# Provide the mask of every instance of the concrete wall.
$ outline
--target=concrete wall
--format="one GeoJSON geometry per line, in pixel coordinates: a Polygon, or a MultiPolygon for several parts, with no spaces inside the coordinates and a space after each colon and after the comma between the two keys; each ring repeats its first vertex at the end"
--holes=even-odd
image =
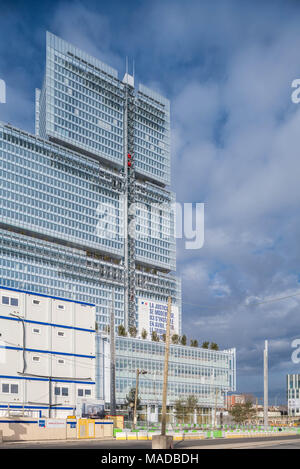
{"type": "MultiPolygon", "coordinates": [[[[73,419],[68,421],[64,421],[64,425],[60,427],[55,427],[47,428],[47,419],[19,419],[0,419],[0,435],[3,434],[3,442],[8,441],[32,441],[55,440],[60,440],[75,439],[79,437],[78,432],[78,423],[76,419],[73,419]],[[45,427],[39,426],[41,421],[45,422],[45,427]]],[[[96,420],[93,422],[95,425],[95,438],[99,439],[104,438],[113,438],[113,422],[108,420],[96,420]]]]}

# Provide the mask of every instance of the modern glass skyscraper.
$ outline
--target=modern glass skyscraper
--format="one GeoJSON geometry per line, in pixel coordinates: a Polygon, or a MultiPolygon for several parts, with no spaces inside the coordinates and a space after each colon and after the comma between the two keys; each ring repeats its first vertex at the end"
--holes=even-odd
{"type": "Polygon", "coordinates": [[[172,205],[176,199],[170,189],[170,101],[141,85],[135,90],[133,77],[126,73],[123,80],[119,80],[117,71],[52,34],[47,32],[46,68],[42,89],[36,91],[36,135],[32,135],[4,123],[0,124],[0,215],[1,282],[3,286],[36,292],[95,304],[99,330],[104,330],[109,322],[109,312],[113,292],[117,326],[123,323],[126,328],[139,323],[138,307],[140,299],[166,304],[169,294],[178,310],[178,334],[181,330],[181,281],[172,274],[176,267],[174,220],[172,205]]]}
{"type": "MultiPolygon", "coordinates": [[[[36,90],[36,136],[0,122],[0,286],[95,305],[98,332],[96,342],[96,397],[108,403],[109,399],[104,389],[109,381],[106,349],[108,345],[107,328],[113,303],[116,326],[123,325],[127,331],[132,326],[137,327],[137,337],[116,337],[116,395],[119,405],[124,405],[126,395],[134,384],[137,366],[147,370],[140,383],[146,402],[158,416],[158,397],[162,388],[164,343],[144,339],[143,328],[150,332],[164,333],[168,296],[172,297],[171,333],[181,335],[181,282],[174,274],[176,263],[174,204],[176,196],[170,190],[170,105],[168,100],[142,85],[135,89],[134,78],[127,73],[120,81],[117,71],[48,32],[45,74],[41,90],[36,90]]],[[[195,394],[206,418],[216,403],[216,395],[223,403],[224,393],[235,389],[235,350],[209,351],[181,345],[172,345],[170,363],[169,404],[173,406],[176,398],[195,394]]]]}

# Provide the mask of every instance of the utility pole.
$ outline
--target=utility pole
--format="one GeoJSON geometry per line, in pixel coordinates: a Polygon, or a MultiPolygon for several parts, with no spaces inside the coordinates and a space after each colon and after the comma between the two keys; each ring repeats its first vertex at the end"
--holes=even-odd
{"type": "Polygon", "coordinates": [[[49,376],[49,418],[53,417],[52,416],[52,383],[51,376],[49,376]]]}
{"type": "Polygon", "coordinates": [[[139,376],[140,372],[138,368],[136,374],[136,383],[135,398],[134,407],[133,424],[133,429],[135,429],[137,421],[137,406],[138,392],[139,380],[139,376]]]}
{"type": "Polygon", "coordinates": [[[170,337],[170,330],[171,308],[172,299],[169,295],[168,300],[167,322],[166,327],[166,340],[165,351],[164,372],[163,393],[162,406],[162,410],[161,431],[161,435],[166,435],[166,418],[167,396],[168,374],[168,363],[169,359],[170,337]]]}
{"type": "Polygon", "coordinates": [[[219,392],[218,388],[216,388],[215,397],[215,402],[214,417],[214,428],[216,428],[217,424],[216,426],[217,416],[217,406],[218,390],[219,392]]]}
{"type": "Polygon", "coordinates": [[[134,406],[133,425],[133,429],[135,429],[137,422],[137,405],[138,397],[139,379],[139,375],[142,374],[147,374],[147,371],[137,369],[136,376],[136,380],[135,399],[134,406]]]}
{"type": "Polygon", "coordinates": [[[116,416],[116,408],[115,385],[115,330],[115,312],[114,310],[115,290],[113,285],[112,290],[111,310],[110,313],[110,382],[110,412],[112,416],[116,416]]]}
{"type": "Polygon", "coordinates": [[[265,340],[264,359],[264,426],[266,430],[268,426],[268,342],[269,341],[265,340]]]}

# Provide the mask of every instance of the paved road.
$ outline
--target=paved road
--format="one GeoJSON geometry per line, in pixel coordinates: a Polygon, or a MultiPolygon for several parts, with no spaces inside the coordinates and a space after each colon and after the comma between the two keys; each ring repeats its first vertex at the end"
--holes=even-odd
{"type": "MultiPolygon", "coordinates": [[[[174,442],[174,450],[195,449],[264,449],[300,449],[300,436],[289,436],[283,437],[269,437],[228,439],[204,440],[190,440],[179,442],[174,442]]],[[[7,442],[0,445],[0,449],[104,449],[118,449],[122,450],[131,449],[151,449],[151,441],[124,441],[108,440],[104,441],[94,440],[75,440],[73,441],[31,442],[16,442],[18,443],[7,442]]]]}
{"type": "Polygon", "coordinates": [[[205,440],[199,441],[195,440],[189,441],[178,442],[177,449],[181,448],[184,449],[264,449],[269,448],[276,449],[278,446],[278,449],[282,449],[282,444],[290,446],[296,449],[300,448],[300,436],[282,436],[278,437],[267,437],[226,439],[205,440]]]}

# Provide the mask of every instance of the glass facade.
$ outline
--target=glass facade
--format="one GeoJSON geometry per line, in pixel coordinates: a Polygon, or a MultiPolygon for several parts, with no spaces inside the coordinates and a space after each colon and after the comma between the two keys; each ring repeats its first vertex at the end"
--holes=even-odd
{"type": "Polygon", "coordinates": [[[46,71],[44,85],[45,99],[40,101],[40,119],[44,119],[46,126],[40,126],[40,135],[44,137],[51,137],[87,151],[108,161],[122,165],[124,155],[123,142],[123,109],[124,99],[123,90],[124,86],[117,78],[117,72],[113,69],[50,33],[47,33],[46,71]]]}
{"type": "Polygon", "coordinates": [[[170,185],[170,104],[168,100],[144,86],[140,84],[136,99],[135,128],[135,171],[165,185],[170,185]]]}
{"type": "MultiPolygon", "coordinates": [[[[64,142],[91,153],[107,162],[122,166],[124,158],[124,110],[125,102],[124,83],[118,79],[117,71],[52,34],[47,32],[47,47],[45,79],[43,88],[38,100],[38,118],[41,123],[37,127],[41,136],[64,142]]],[[[134,141],[135,151],[135,168],[138,174],[144,175],[164,185],[170,185],[170,104],[168,100],[144,86],[140,85],[135,97],[134,141]]]]}
{"type": "Polygon", "coordinates": [[[295,415],[299,416],[300,414],[300,374],[290,374],[292,375],[287,375],[287,390],[288,410],[288,414],[292,416],[295,415]]]}
{"type": "Polygon", "coordinates": [[[1,221],[9,225],[22,228],[77,245],[87,246],[96,250],[113,253],[122,256],[124,247],[124,228],[123,199],[121,195],[122,181],[120,177],[114,176],[118,185],[113,186],[112,181],[113,175],[107,171],[107,180],[100,175],[101,168],[97,162],[83,157],[24,133],[0,125],[0,135],[1,221]]]}
{"type": "Polygon", "coordinates": [[[105,261],[104,257],[96,257],[85,251],[24,235],[0,228],[0,257],[1,285],[8,287],[79,301],[96,304],[96,316],[99,327],[103,329],[109,321],[109,317],[112,294],[112,283],[107,281],[107,277],[114,278],[116,325],[124,324],[124,272],[122,266],[105,261]]]}
{"type": "Polygon", "coordinates": [[[153,184],[136,182],[136,208],[135,212],[136,228],[136,243],[135,245],[137,261],[149,263],[151,265],[160,267],[167,270],[176,270],[176,249],[174,213],[173,209],[175,201],[175,194],[158,187],[153,184]]]}
{"type": "MultiPolygon", "coordinates": [[[[216,351],[180,345],[171,345],[169,359],[168,390],[168,404],[172,406],[178,398],[184,399],[191,395],[197,396],[199,406],[214,407],[215,403],[217,390],[218,405],[223,405],[225,393],[235,389],[235,380],[236,366],[235,349],[216,351]]],[[[149,404],[161,401],[163,382],[165,344],[146,340],[122,337],[116,337],[116,391],[117,403],[123,404],[130,389],[135,388],[137,369],[146,371],[146,374],[141,374],[139,380],[139,392],[143,402],[149,404]]],[[[103,348],[97,345],[98,354],[103,353],[103,348]]],[[[99,334],[96,339],[101,342],[99,334]]]]}
{"type": "MultiPolygon", "coordinates": [[[[36,89],[36,131],[41,137],[76,150],[117,170],[125,179],[124,168],[124,159],[126,155],[124,120],[126,102],[124,83],[118,79],[118,72],[52,34],[47,32],[47,47],[46,70],[42,91],[36,89]]],[[[176,255],[173,210],[174,194],[162,187],[170,184],[170,104],[168,100],[140,84],[134,96],[134,165],[137,178],[136,183],[136,253],[138,261],[170,271],[176,270],[176,255]]],[[[119,219],[123,220],[124,215],[120,212],[119,219]]],[[[115,247],[110,243],[111,253],[115,247]]],[[[121,225],[118,230],[123,230],[121,225]]]]}

